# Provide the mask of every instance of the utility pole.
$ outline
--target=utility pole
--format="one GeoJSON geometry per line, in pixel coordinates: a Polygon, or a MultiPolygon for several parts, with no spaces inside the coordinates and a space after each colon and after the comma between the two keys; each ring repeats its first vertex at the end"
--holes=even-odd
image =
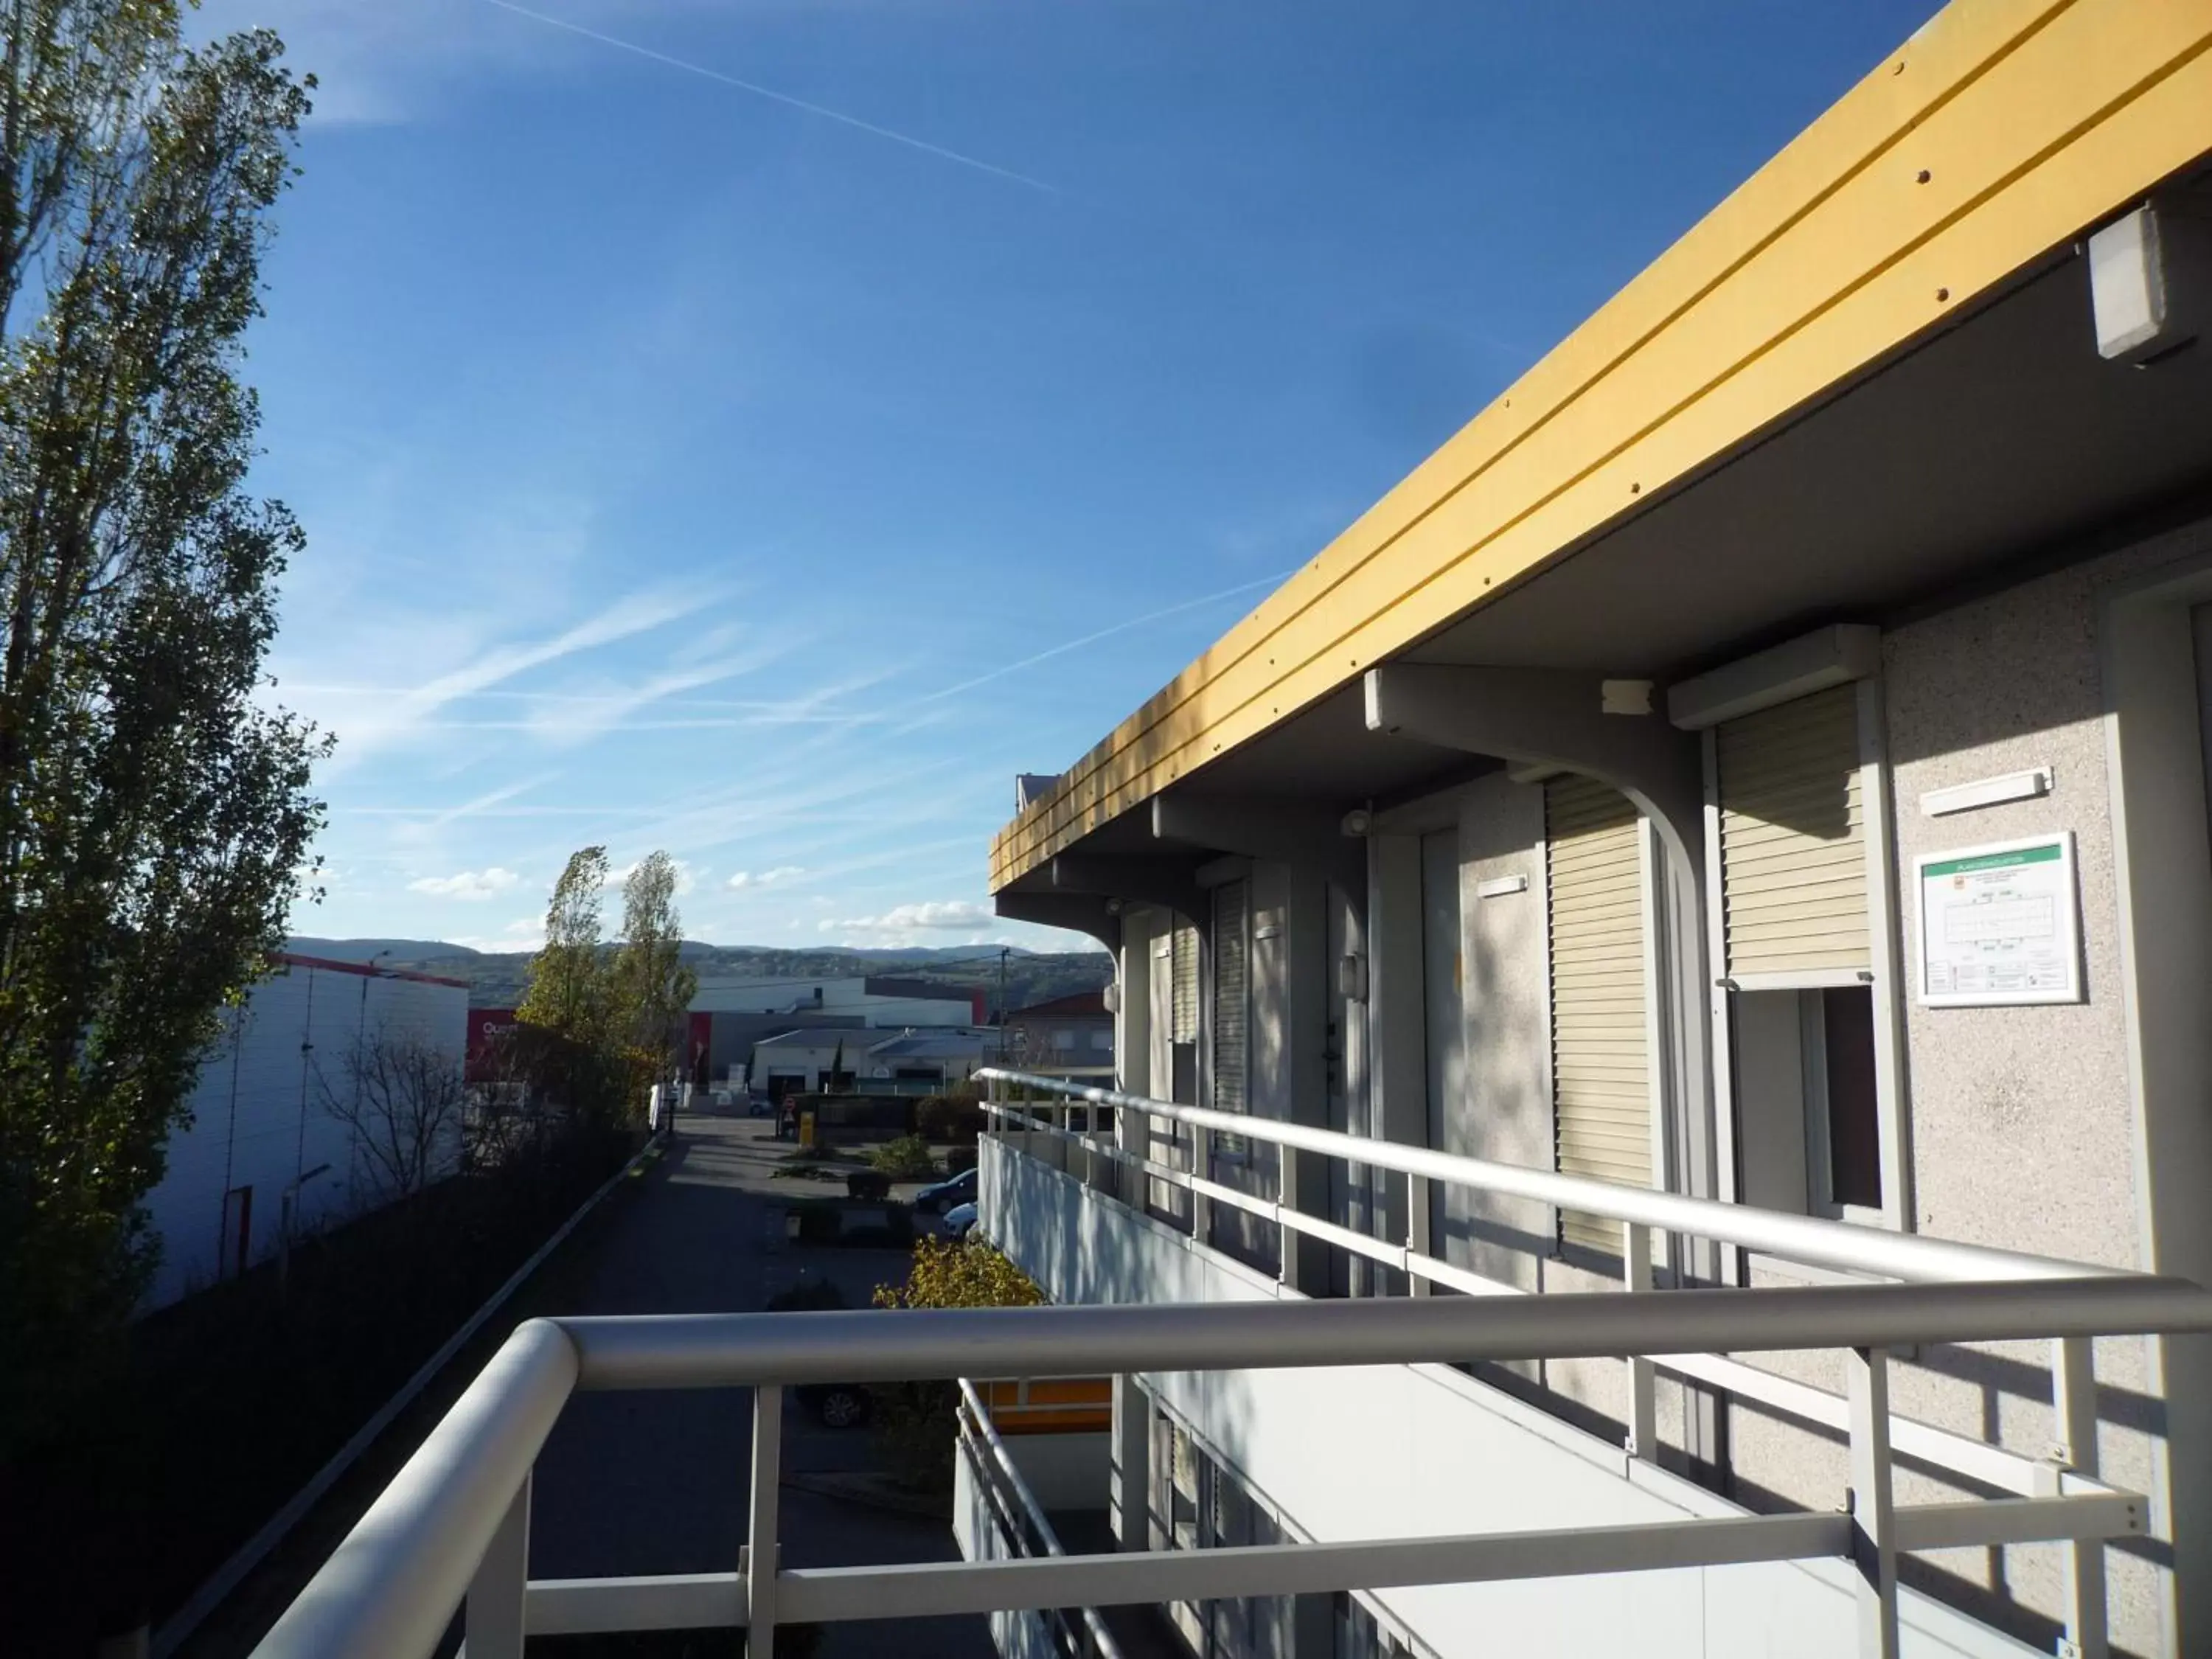
{"type": "Polygon", "coordinates": [[[998,1048],[1000,1063],[1003,1067],[1007,1055],[1007,977],[1010,947],[1002,947],[1000,952],[999,1018],[998,1048]]]}

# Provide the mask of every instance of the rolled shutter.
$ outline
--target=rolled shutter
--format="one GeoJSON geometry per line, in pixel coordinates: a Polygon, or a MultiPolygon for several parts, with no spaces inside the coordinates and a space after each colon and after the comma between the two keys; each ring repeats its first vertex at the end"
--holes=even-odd
{"type": "MultiPolygon", "coordinates": [[[[1545,785],[1551,963],[1556,1160],[1559,1171],[1635,1186],[1650,1185],[1650,1107],[1641,860],[1638,809],[1617,791],[1594,780],[1566,776],[1545,785]]],[[[1565,1242],[1616,1254],[1620,1247],[1618,1223],[1579,1212],[1562,1212],[1560,1233],[1565,1242]]]]}
{"type": "Polygon", "coordinates": [[[1177,923],[1171,932],[1171,1040],[1177,1043],[1189,1043],[1197,1041],[1199,1018],[1199,941],[1195,927],[1188,923],[1177,923]]]}
{"type": "Polygon", "coordinates": [[[1212,1040],[1213,1079],[1212,1105],[1218,1110],[1241,1112],[1249,1110],[1248,1068],[1249,1044],[1248,1026],[1249,951],[1249,884],[1239,880],[1216,888],[1213,892],[1213,934],[1214,967],[1212,1040]]]}
{"type": "Polygon", "coordinates": [[[1867,968],[1871,963],[1856,687],[1848,684],[1719,725],[1716,735],[1727,966],[1730,975],[1867,968]]]}

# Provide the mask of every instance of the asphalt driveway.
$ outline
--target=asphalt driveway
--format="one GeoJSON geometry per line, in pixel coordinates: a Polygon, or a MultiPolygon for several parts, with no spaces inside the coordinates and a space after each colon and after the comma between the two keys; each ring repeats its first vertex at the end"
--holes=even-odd
{"type": "MultiPolygon", "coordinates": [[[[579,1395],[572,1400],[538,1460],[533,1496],[530,1571],[534,1578],[733,1570],[744,1534],[749,1484],[751,1389],[579,1395]]],[[[572,1304],[547,1311],[581,1314],[752,1311],[804,1275],[830,1278],[859,1306],[876,1284],[904,1277],[905,1252],[787,1245],[776,1194],[792,1188],[771,1176],[789,1145],[774,1140],[767,1120],[693,1115],[603,1241],[591,1270],[579,1277],[572,1304]]],[[[949,1524],[797,1488],[786,1482],[781,1500],[783,1561],[787,1567],[957,1559],[949,1524]]],[[[872,1623],[826,1626],[823,1659],[896,1650],[914,1659],[981,1659],[994,1652],[981,1617],[902,1622],[896,1632],[872,1623]]],[[[784,1449],[786,1477],[866,1470],[875,1460],[866,1431],[828,1431],[787,1395],[784,1449]]]]}

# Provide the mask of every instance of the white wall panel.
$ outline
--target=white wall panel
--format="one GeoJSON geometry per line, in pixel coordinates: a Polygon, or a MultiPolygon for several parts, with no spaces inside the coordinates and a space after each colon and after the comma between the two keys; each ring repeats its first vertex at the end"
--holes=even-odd
{"type": "Polygon", "coordinates": [[[305,1232],[337,1224],[374,1200],[347,1127],[330,1115],[325,1101],[349,1087],[345,1054],[363,1031],[417,1037],[452,1054],[458,1071],[465,1050],[467,994],[464,986],[291,964],[257,985],[204,1058],[190,1099],[191,1121],[169,1137],[166,1173],[143,1205],[161,1242],[161,1261],[148,1304],[158,1307],[216,1281],[226,1267],[225,1194],[237,1188],[252,1188],[247,1264],[266,1259],[279,1243],[283,1194],[303,1172],[330,1166],[300,1184],[298,1226],[305,1232]]]}
{"type": "MultiPolygon", "coordinates": [[[[1163,1374],[1146,1381],[1303,1537],[1325,1541],[1629,1523],[1744,1515],[1741,1508],[1662,1473],[1626,1478],[1623,1453],[1443,1365],[1163,1374]]],[[[1592,1654],[1848,1659],[1857,1651],[1853,1590],[1840,1560],[1382,1591],[1375,1599],[1443,1659],[1511,1653],[1518,1659],[1583,1659],[1592,1654]]],[[[1294,1299],[1296,1295],[987,1138],[979,1185],[986,1231],[1060,1304],[1294,1299]]],[[[1905,1652],[1919,1656],[2019,1656],[2035,1651],[1909,1590],[1905,1596],[1905,1652]]]]}

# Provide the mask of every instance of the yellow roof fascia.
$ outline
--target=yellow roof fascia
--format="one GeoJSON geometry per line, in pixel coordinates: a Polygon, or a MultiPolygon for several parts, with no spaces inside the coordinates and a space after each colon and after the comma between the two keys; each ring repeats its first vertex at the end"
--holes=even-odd
{"type": "Polygon", "coordinates": [[[1781,416],[1850,376],[2212,147],[2212,0],[1956,0],[1082,760],[994,839],[989,884],[996,892],[1104,823],[1340,688],[1370,666],[1493,597],[1656,489],[1705,466],[1781,416]]]}

